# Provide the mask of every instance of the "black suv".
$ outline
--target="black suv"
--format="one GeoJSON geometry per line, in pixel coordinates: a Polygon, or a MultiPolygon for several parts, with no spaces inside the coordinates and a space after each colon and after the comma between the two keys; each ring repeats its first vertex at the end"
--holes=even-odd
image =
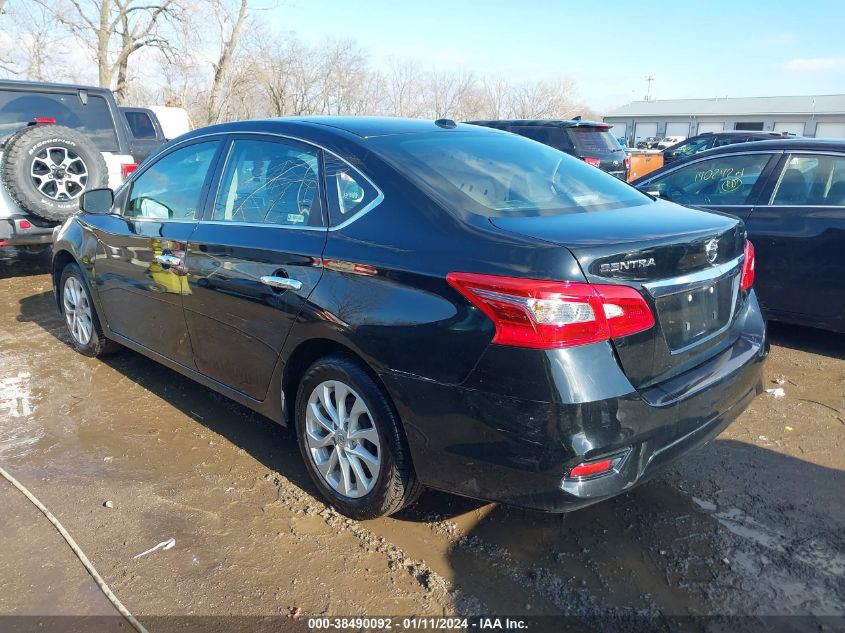
{"type": "Polygon", "coordinates": [[[710,149],[740,143],[796,137],[791,133],[782,132],[748,131],[734,130],[736,131],[707,132],[688,138],[681,142],[666,148],[663,152],[664,165],[674,160],[691,156],[710,149]]]}
{"type": "Polygon", "coordinates": [[[485,120],[469,121],[468,123],[502,130],[532,139],[576,157],[624,181],[627,179],[629,160],[619,142],[610,131],[611,124],[573,119],[571,120],[485,120]]]}
{"type": "Polygon", "coordinates": [[[2,80],[0,84],[0,211],[0,247],[7,246],[37,250],[52,242],[52,228],[78,210],[79,199],[84,191],[103,186],[117,187],[145,156],[162,144],[164,138],[157,138],[143,146],[136,144],[125,115],[120,111],[110,90],[89,86],[2,80]]]}

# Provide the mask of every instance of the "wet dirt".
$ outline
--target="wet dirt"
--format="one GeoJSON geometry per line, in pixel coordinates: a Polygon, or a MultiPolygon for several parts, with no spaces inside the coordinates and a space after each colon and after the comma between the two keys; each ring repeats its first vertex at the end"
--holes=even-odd
{"type": "MultiPolygon", "coordinates": [[[[46,257],[22,260],[0,255],[0,462],[58,516],[126,606],[137,615],[313,615],[566,614],[578,616],[589,631],[598,616],[640,614],[659,616],[754,614],[845,615],[845,337],[802,328],[772,325],[772,353],[765,369],[767,389],[783,388],[785,396],[761,395],[717,440],[630,493],[569,515],[547,515],[430,492],[396,517],[366,522],[349,521],[324,505],[308,479],[290,432],[132,351],[97,361],[74,353],[52,297],[46,257]],[[172,537],[176,547],[132,557],[172,537]]],[[[111,608],[55,530],[17,491],[0,479],[0,613],[108,613],[111,608]]]]}

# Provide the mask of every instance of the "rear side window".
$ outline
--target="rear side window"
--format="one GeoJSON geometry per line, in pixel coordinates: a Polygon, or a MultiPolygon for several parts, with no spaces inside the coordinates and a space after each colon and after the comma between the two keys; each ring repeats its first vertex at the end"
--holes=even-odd
{"type": "Polygon", "coordinates": [[[143,112],[125,111],[124,114],[130,129],[134,138],[139,139],[155,139],[157,136],[155,128],[149,114],[143,112]]]}
{"type": "Polygon", "coordinates": [[[297,143],[280,141],[235,140],[230,151],[213,211],[212,220],[283,226],[302,226],[320,227],[324,225],[319,198],[318,176],[319,172],[319,157],[318,150],[297,143]]]}
{"type": "Polygon", "coordinates": [[[133,182],[124,215],[133,218],[168,220],[196,219],[203,186],[220,141],[211,141],[196,144],[181,148],[170,153],[151,165],[133,182]]]}
{"type": "Polygon", "coordinates": [[[603,154],[621,151],[621,146],[617,140],[610,132],[608,128],[586,127],[575,127],[567,128],[566,131],[574,146],[579,155],[586,155],[603,154]]]}
{"type": "Polygon", "coordinates": [[[771,154],[754,154],[750,155],[728,155],[696,162],[682,167],[649,181],[648,190],[655,189],[660,192],[660,197],[680,204],[691,205],[743,205],[748,203],[753,189],[771,157],[771,154]]]}
{"type": "Polygon", "coordinates": [[[560,150],[570,152],[573,150],[573,144],[566,132],[564,128],[548,126],[515,126],[507,129],[509,131],[542,143],[560,150]]]}
{"type": "Polygon", "coordinates": [[[458,132],[408,136],[387,136],[374,140],[382,156],[424,189],[438,198],[446,208],[458,211],[467,211],[490,217],[510,217],[552,215],[589,211],[598,211],[650,203],[650,199],[625,183],[584,162],[550,147],[529,141],[519,136],[484,133],[458,132]]]}
{"type": "Polygon", "coordinates": [[[329,209],[329,217],[331,226],[337,226],[369,208],[377,202],[380,194],[367,179],[342,160],[333,156],[326,154],[325,160],[326,178],[326,190],[329,209]]]}
{"type": "Polygon", "coordinates": [[[105,99],[96,95],[89,95],[85,105],[76,92],[56,94],[0,90],[0,139],[6,138],[37,118],[53,118],[57,124],[80,130],[88,136],[101,152],[118,152],[118,144],[111,112],[105,99]]]}
{"type": "Polygon", "coordinates": [[[778,206],[796,205],[801,206],[845,206],[845,156],[819,155],[815,156],[803,155],[792,155],[788,160],[774,191],[771,204],[778,206]]]}

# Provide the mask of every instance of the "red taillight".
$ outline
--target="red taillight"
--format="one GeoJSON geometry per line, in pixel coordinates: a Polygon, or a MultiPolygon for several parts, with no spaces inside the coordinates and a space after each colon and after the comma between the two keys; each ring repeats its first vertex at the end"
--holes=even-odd
{"type": "Polygon", "coordinates": [[[747,290],[751,288],[754,282],[755,276],[755,254],[753,244],[747,240],[744,252],[744,259],[741,277],[741,290],[747,290]]]}
{"type": "Polygon", "coordinates": [[[623,159],[623,163],[626,175],[626,180],[630,177],[631,157],[627,156],[623,159]]]}
{"type": "Polygon", "coordinates": [[[19,228],[25,230],[30,229],[32,228],[32,224],[27,220],[20,220],[18,223],[19,228]]]}
{"type": "Polygon", "coordinates": [[[447,277],[448,282],[492,320],[497,328],[492,343],[510,346],[549,349],[576,346],[628,335],[648,329],[654,325],[654,318],[642,295],[631,287],[515,278],[469,273],[450,273],[447,277]]]}
{"type": "Polygon", "coordinates": [[[51,117],[35,117],[34,119],[34,123],[39,124],[54,124],[56,123],[56,119],[51,117]]]}
{"type": "Polygon", "coordinates": [[[595,167],[599,167],[600,165],[600,159],[593,157],[584,157],[583,160],[587,163],[595,167]]]}
{"type": "Polygon", "coordinates": [[[579,477],[586,477],[603,473],[611,470],[613,459],[606,459],[600,461],[589,463],[584,463],[575,467],[569,472],[568,477],[572,478],[579,477]]]}
{"type": "Polygon", "coordinates": [[[121,169],[122,179],[124,180],[137,169],[138,165],[137,163],[133,163],[129,164],[122,164],[121,169]]]}

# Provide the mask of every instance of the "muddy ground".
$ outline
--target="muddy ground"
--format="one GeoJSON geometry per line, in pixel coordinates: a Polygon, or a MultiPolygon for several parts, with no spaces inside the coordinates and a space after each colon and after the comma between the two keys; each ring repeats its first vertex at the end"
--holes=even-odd
{"type": "MultiPolygon", "coordinates": [[[[782,388],[786,396],[763,395],[718,439],[660,477],[623,496],[566,516],[544,515],[430,492],[398,517],[357,523],[337,515],[316,496],[288,431],[132,351],[99,361],[74,353],[52,298],[46,257],[17,260],[0,257],[0,464],[18,478],[58,516],[126,606],[140,618],[165,615],[281,615],[299,622],[312,615],[566,614],[577,616],[584,629],[603,628],[600,615],[646,614],[662,618],[687,615],[845,615],[845,337],[796,327],[771,326],[772,352],[765,371],[768,388],[782,388]],[[171,537],[176,547],[132,558],[171,537]]],[[[0,614],[111,614],[115,612],[52,526],[12,487],[0,479],[0,614]]]]}

